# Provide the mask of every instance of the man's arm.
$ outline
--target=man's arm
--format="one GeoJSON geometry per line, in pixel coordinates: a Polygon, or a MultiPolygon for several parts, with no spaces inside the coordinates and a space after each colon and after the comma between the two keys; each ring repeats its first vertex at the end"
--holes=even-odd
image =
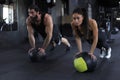
{"type": "Polygon", "coordinates": [[[45,17],[44,21],[45,25],[46,26],[45,31],[47,35],[44,41],[42,48],[45,49],[47,48],[51,40],[53,31],[53,24],[52,17],[50,15],[46,14],[45,17]]]}
{"type": "Polygon", "coordinates": [[[26,21],[27,26],[28,36],[29,42],[32,48],[35,48],[35,42],[34,31],[30,23],[29,18],[27,18],[26,21]]]}

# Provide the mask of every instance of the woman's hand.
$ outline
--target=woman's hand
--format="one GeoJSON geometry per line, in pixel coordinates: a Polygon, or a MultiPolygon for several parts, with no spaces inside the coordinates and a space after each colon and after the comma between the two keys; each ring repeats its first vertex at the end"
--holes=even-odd
{"type": "Polygon", "coordinates": [[[74,57],[77,58],[75,57],[80,57],[78,56],[82,53],[81,52],[77,52],[74,57]]]}
{"type": "Polygon", "coordinates": [[[96,56],[92,53],[88,53],[91,57],[92,58],[95,60],[97,59],[96,56]]]}

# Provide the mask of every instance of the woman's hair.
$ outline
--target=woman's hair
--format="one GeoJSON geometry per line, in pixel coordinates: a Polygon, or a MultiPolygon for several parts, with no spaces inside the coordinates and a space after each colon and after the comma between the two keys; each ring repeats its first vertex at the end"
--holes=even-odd
{"type": "Polygon", "coordinates": [[[83,30],[85,35],[87,36],[88,32],[88,14],[86,9],[84,8],[78,8],[80,7],[74,9],[72,14],[76,13],[82,15],[83,17],[83,23],[81,24],[82,30],[83,30]]]}

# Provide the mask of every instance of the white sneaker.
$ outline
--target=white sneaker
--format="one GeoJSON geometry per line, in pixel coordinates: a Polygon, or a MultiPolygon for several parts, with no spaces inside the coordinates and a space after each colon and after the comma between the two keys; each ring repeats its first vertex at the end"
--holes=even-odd
{"type": "Polygon", "coordinates": [[[100,56],[98,57],[103,58],[104,58],[106,54],[106,52],[105,48],[102,47],[100,56]]]}
{"type": "Polygon", "coordinates": [[[111,46],[107,51],[107,55],[104,57],[108,59],[111,57],[111,50],[112,52],[111,46]]]}

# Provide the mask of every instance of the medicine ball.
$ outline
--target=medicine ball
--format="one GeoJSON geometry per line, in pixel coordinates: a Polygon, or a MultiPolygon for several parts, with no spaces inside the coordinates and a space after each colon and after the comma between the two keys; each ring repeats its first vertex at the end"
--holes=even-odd
{"type": "Polygon", "coordinates": [[[38,49],[33,49],[32,52],[31,50],[29,54],[28,52],[29,57],[32,62],[34,62],[38,61],[38,49]]]}
{"type": "Polygon", "coordinates": [[[74,66],[77,71],[80,72],[90,72],[95,70],[97,64],[97,60],[91,58],[91,56],[87,53],[89,52],[83,52],[75,56],[74,62],[74,66]]]}
{"type": "Polygon", "coordinates": [[[119,31],[120,30],[116,27],[114,27],[111,32],[113,34],[117,34],[119,31]]]}

